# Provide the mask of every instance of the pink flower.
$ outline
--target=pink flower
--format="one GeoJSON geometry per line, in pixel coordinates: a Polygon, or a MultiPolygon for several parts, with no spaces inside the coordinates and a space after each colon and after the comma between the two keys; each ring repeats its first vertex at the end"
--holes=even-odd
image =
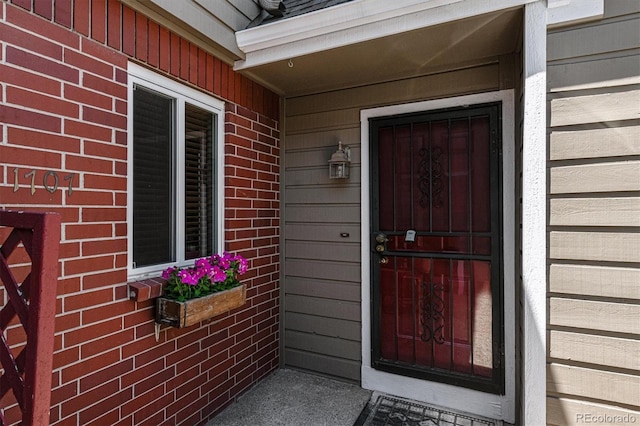
{"type": "Polygon", "coordinates": [[[196,261],[195,265],[197,270],[202,270],[206,273],[211,269],[211,265],[208,259],[206,258],[201,258],[196,261]]]}
{"type": "Polygon", "coordinates": [[[162,278],[167,279],[169,279],[173,273],[175,271],[179,268],[176,267],[169,267],[162,272],[162,278]]]}
{"type": "Polygon", "coordinates": [[[224,256],[220,259],[219,264],[220,267],[226,270],[230,268],[231,266],[231,262],[232,260],[229,254],[225,252],[224,256]]]}
{"type": "Polygon", "coordinates": [[[238,255],[234,259],[238,264],[238,273],[242,275],[246,272],[248,268],[248,264],[247,260],[242,257],[238,255]]]}
{"type": "Polygon", "coordinates": [[[244,274],[248,268],[248,261],[241,256],[225,252],[221,254],[215,254],[209,257],[196,259],[193,267],[170,267],[162,271],[162,277],[168,281],[164,291],[169,297],[183,301],[236,286],[240,284],[238,276],[244,274]]]}
{"type": "Polygon", "coordinates": [[[227,276],[224,270],[215,265],[209,275],[211,279],[215,282],[223,282],[225,281],[227,276]]]}
{"type": "Polygon", "coordinates": [[[199,278],[194,274],[193,275],[187,270],[183,270],[178,273],[178,274],[182,282],[182,283],[190,285],[196,285],[198,282],[199,278]]]}

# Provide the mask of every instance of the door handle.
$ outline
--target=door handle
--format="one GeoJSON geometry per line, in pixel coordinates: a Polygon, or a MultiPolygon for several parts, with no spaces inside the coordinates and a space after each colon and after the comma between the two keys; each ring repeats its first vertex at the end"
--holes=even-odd
{"type": "Polygon", "coordinates": [[[388,240],[387,236],[383,233],[379,233],[375,238],[377,243],[383,244],[387,242],[388,240]]]}
{"type": "Polygon", "coordinates": [[[383,233],[379,233],[375,236],[375,240],[377,243],[375,246],[375,251],[379,253],[383,253],[386,249],[386,244],[388,240],[387,236],[383,233]]]}

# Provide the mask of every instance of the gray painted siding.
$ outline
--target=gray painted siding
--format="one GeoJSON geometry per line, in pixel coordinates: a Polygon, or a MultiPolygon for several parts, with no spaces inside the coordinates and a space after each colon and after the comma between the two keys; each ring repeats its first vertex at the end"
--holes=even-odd
{"type": "Polygon", "coordinates": [[[580,415],[630,415],[640,422],[640,173],[640,2],[629,0],[606,0],[604,20],[550,31],[548,39],[549,179],[549,302],[547,392],[547,421],[553,425],[582,424],[580,415]]]}
{"type": "Polygon", "coordinates": [[[360,341],[361,327],[360,294],[361,288],[360,255],[360,109],[509,88],[504,81],[513,82],[516,78],[504,70],[513,70],[514,57],[506,56],[500,61],[447,73],[425,76],[407,81],[400,81],[294,98],[285,99],[283,141],[283,246],[284,278],[282,283],[284,308],[282,317],[284,338],[283,357],[285,365],[358,382],[360,378],[361,348],[360,341]],[[335,182],[329,180],[327,162],[340,140],[352,148],[352,177],[349,181],[335,182]],[[349,233],[348,238],[341,237],[340,233],[349,233]]]}

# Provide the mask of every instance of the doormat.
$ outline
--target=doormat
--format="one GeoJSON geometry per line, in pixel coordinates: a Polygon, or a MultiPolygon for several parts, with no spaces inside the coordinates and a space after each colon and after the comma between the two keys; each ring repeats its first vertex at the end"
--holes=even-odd
{"type": "Polygon", "coordinates": [[[402,400],[390,397],[381,394],[374,402],[372,398],[362,411],[353,426],[459,426],[498,426],[496,422],[490,420],[477,418],[467,415],[443,410],[425,405],[412,401],[402,400]]]}

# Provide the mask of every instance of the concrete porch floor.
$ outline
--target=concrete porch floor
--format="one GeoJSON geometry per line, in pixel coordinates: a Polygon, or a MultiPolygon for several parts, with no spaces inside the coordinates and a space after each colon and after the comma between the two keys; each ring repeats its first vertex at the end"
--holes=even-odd
{"type": "Polygon", "coordinates": [[[476,426],[508,426],[504,422],[405,399],[363,389],[356,385],[291,369],[281,369],[276,371],[242,396],[206,425],[209,426],[265,426],[269,425],[304,426],[370,426],[401,425],[476,426]],[[366,405],[366,412],[359,418],[366,405]]]}
{"type": "Polygon", "coordinates": [[[363,389],[356,385],[343,382],[290,369],[279,369],[242,396],[207,424],[210,426],[235,426],[286,425],[290,426],[311,425],[352,426],[371,397],[372,392],[363,389]]]}

